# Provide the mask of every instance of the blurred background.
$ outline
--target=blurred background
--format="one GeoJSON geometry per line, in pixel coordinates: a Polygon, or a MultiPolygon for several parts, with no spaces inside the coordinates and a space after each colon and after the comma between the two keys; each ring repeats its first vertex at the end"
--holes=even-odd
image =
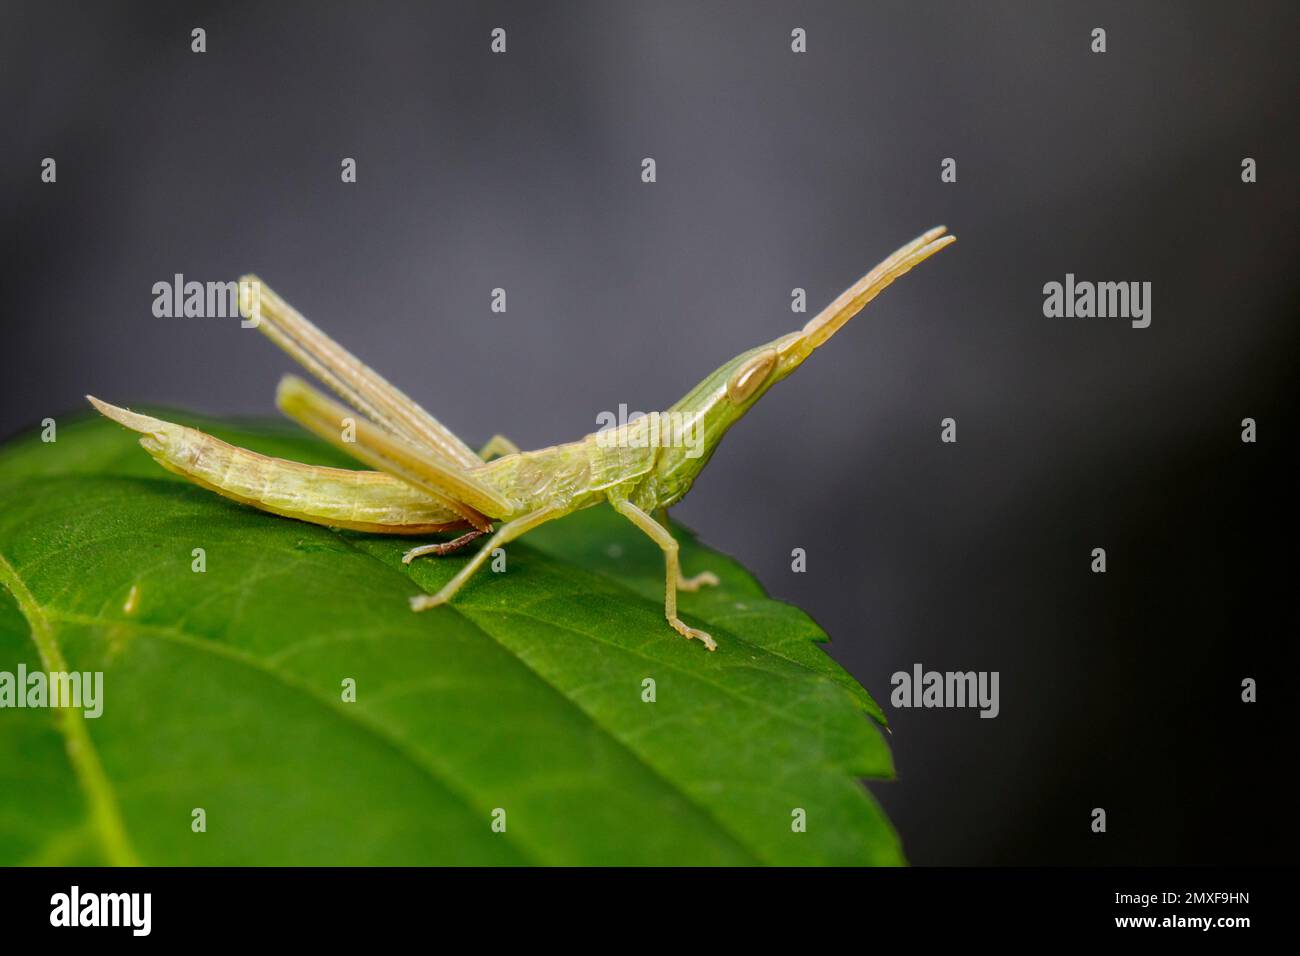
{"type": "Polygon", "coordinates": [[[733,431],[675,516],[752,569],[772,594],[804,607],[835,639],[828,650],[887,707],[899,780],[875,787],[915,864],[1240,863],[1294,859],[1295,826],[1283,815],[1294,693],[1294,503],[1281,456],[1295,441],[1298,7],[1290,3],[851,3],[253,4],[0,3],[0,173],[7,252],[0,261],[0,437],[81,409],[87,391],[124,404],[163,403],[218,415],[269,415],[285,356],[235,321],[153,317],[154,282],[227,280],[251,270],[474,444],[500,430],[528,448],[594,431],[599,411],[664,409],[726,358],[797,327],[893,248],[937,222],[949,224],[959,243],[891,289],[733,431]],[[1001,715],[889,707],[891,673],[925,669],[1000,671],[1001,715]],[[1138,330],[1122,319],[1044,318],[1042,286],[1071,272],[1081,279],[1152,282],[1152,326],[1138,330]],[[1240,702],[1242,678],[1259,680],[1259,704],[1240,702]],[[1108,833],[1089,832],[1091,808],[1107,808],[1108,833]],[[1108,573],[1089,573],[1092,548],[1107,548],[1108,573]],[[808,315],[791,314],[794,287],[807,289],[808,315]],[[490,53],[492,28],[507,30],[507,54],[490,53]],[[39,181],[45,156],[57,159],[57,185],[39,181]],[[957,420],[958,443],[939,442],[944,417],[957,420]],[[1240,442],[1246,416],[1258,420],[1259,443],[1240,442]],[[342,158],[357,159],[357,183],[340,182],[342,158]],[[1242,158],[1257,160],[1258,183],[1241,182],[1242,158]],[[206,29],[207,53],[190,52],[192,28],[206,29]],[[1107,53],[1091,53],[1093,27],[1107,30],[1107,53]],[[657,183],[641,183],[642,158],[656,159],[657,183]],[[494,287],[507,290],[507,313],[489,310],[494,287]],[[807,549],[807,573],[791,572],[794,547],[807,549]],[[791,52],[792,29],[806,29],[807,53],[791,52]],[[957,183],[939,180],[946,157],[957,160],[957,183]]]}

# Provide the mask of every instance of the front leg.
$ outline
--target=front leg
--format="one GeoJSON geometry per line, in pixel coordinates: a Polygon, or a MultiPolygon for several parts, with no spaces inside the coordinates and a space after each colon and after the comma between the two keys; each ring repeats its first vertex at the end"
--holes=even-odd
{"type": "Polygon", "coordinates": [[[716,574],[707,570],[688,578],[678,578],[678,590],[690,592],[696,592],[703,586],[717,586],[720,582],[716,574]]]}
{"type": "Polygon", "coordinates": [[[704,583],[717,583],[717,578],[708,572],[684,582],[681,577],[679,559],[679,546],[668,530],[643,511],[628,501],[611,499],[611,504],[618,512],[626,517],[658,544],[664,553],[666,569],[665,598],[665,617],[674,629],[688,639],[699,639],[710,652],[716,650],[717,644],[710,635],[701,630],[689,627],[677,616],[677,592],[685,583],[691,591],[704,583]],[[713,580],[700,580],[707,577],[713,580]]]}
{"type": "Polygon", "coordinates": [[[486,462],[497,456],[506,456],[520,453],[519,447],[509,439],[499,433],[494,435],[478,452],[479,457],[486,462]]]}
{"type": "MultiPolygon", "coordinates": [[[[689,578],[678,578],[678,590],[693,592],[698,591],[701,586],[717,586],[720,582],[718,577],[712,571],[704,571],[689,578]]],[[[660,506],[655,512],[654,517],[659,525],[665,529],[669,529],[668,507],[660,506]]]]}

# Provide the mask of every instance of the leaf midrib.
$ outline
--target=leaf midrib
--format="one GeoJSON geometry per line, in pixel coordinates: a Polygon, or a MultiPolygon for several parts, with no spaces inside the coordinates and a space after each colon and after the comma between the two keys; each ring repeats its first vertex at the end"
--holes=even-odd
{"type": "MultiPolygon", "coordinates": [[[[74,706],[56,710],[55,723],[63,737],[68,758],[88,805],[92,821],[106,859],[115,866],[135,866],[140,862],[127,831],[113,787],[91,738],[82,711],[74,706]]],[[[52,672],[67,672],[69,668],[56,638],[48,616],[7,558],[0,554],[0,580],[10,592],[29,626],[32,638],[45,670],[52,672]]]]}

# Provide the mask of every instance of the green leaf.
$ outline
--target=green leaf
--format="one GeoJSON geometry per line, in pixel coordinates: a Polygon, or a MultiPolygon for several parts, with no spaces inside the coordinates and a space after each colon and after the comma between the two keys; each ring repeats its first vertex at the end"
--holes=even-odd
{"type": "MultiPolygon", "coordinates": [[[[860,779],[893,777],[880,709],[815,643],[827,638],[802,611],[770,599],[738,564],[700,546],[679,527],[684,571],[715,570],[722,586],[682,596],[683,616],[719,639],[716,654],[674,635],[662,618],[663,560],[654,545],[608,507],[593,508],[547,526],[509,547],[507,572],[482,571],[449,606],[414,615],[406,600],[445,582],[466,558],[430,558],[403,567],[404,539],[332,531],[239,506],[164,472],[117,426],[98,418],[61,423],[54,444],[31,435],[0,450],[0,670],[103,672],[103,713],[95,719],[73,709],[0,709],[0,863],[297,864],[901,864],[898,837],[860,779]],[[806,832],[791,828],[796,807],[806,812],[806,832]],[[655,702],[642,701],[644,679],[655,680],[655,702]],[[356,702],[342,700],[347,678],[356,681],[356,702]],[[505,833],[491,827],[496,808],[505,810],[505,833]],[[190,826],[197,807],[206,815],[204,833],[190,826]],[[206,571],[192,570],[196,548],[203,548],[206,571]]],[[[345,464],[330,448],[271,423],[230,426],[189,418],[188,422],[257,451],[316,463],[345,464]]]]}

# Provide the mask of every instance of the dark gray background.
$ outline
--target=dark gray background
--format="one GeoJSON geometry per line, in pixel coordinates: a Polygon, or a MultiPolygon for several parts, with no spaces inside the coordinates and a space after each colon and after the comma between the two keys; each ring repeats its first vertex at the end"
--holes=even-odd
{"type": "Polygon", "coordinates": [[[1285,859],[1294,824],[1271,814],[1295,740],[1279,726],[1295,685],[1281,658],[1294,641],[1292,502],[1281,493],[1296,344],[1296,4],[669,3],[181,5],[3,3],[0,84],[4,224],[1,435],[77,409],[86,391],[123,403],[170,403],[214,414],[271,413],[274,384],[288,361],[257,334],[217,320],[153,318],[151,285],[178,272],[203,282],[253,271],[474,443],[500,429],[528,448],[593,431],[599,410],[664,408],[727,357],[803,324],[789,309],[791,287],[807,288],[811,314],[903,240],[944,221],[960,241],[892,289],[736,428],[677,514],[709,543],[739,556],[774,594],[803,606],[836,638],[831,652],[884,703],[891,673],[912,667],[1000,670],[1002,713],[890,710],[899,782],[876,787],[916,863],[1237,862],[1285,859]],[[1041,287],[1069,271],[1084,279],[1152,281],[1153,324],[1044,318],[1041,287]],[[1261,704],[1239,703],[1241,677],[1260,679],[1261,704]],[[1260,444],[1240,444],[1239,421],[1258,418],[1260,444]],[[491,27],[508,29],[508,55],[489,54],[491,27]],[[1108,548],[1110,572],[1088,573],[1092,547],[1108,548]],[[1108,808],[1109,833],[1088,832],[1092,807],[1108,808]],[[341,157],[358,159],[359,183],[340,184],[341,157]],[[39,183],[42,157],[58,159],[58,185],[39,183]],[[958,419],[958,445],[939,443],[942,417],[958,419]],[[191,27],[208,29],[208,53],[189,52],[191,27]],[[1259,183],[1240,182],[1241,157],[1258,159],[1259,183]],[[1109,53],[1088,51],[1093,26],[1107,28],[1109,53]],[[808,30],[808,54],[789,52],[792,27],[808,30]],[[940,159],[958,159],[958,183],[940,183],[940,159]],[[509,312],[488,311],[494,286],[508,289],[509,312]],[[643,156],[658,160],[658,183],[639,182],[643,156]],[[789,552],[807,548],[808,573],[791,574],[789,552]]]}

